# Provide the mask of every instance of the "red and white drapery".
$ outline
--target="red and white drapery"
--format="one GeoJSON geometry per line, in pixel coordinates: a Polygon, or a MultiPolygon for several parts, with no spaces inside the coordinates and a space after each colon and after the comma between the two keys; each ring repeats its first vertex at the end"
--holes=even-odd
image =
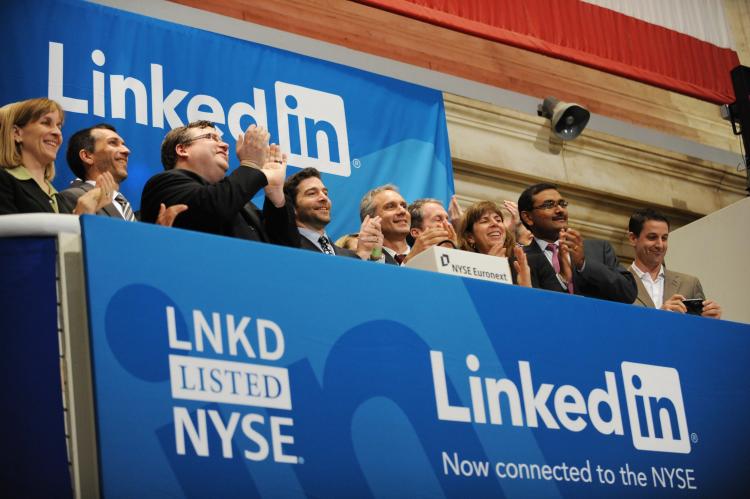
{"type": "Polygon", "coordinates": [[[739,58],[732,48],[720,0],[359,0],[363,3],[445,27],[598,69],[715,103],[727,103],[735,101],[729,71],[739,64],[739,58]]]}

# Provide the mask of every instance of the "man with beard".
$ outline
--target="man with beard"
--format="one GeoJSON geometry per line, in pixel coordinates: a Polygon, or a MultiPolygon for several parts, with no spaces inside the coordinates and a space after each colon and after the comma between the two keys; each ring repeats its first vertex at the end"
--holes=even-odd
{"type": "Polygon", "coordinates": [[[669,222],[665,216],[651,209],[643,209],[635,212],[631,217],[629,223],[629,240],[635,251],[635,260],[629,269],[635,277],[638,289],[638,294],[635,305],[682,313],[686,313],[687,309],[682,300],[695,299],[701,300],[699,312],[702,317],[721,318],[721,308],[716,302],[706,299],[700,282],[697,277],[665,269],[664,260],[668,246],[669,222]]]}
{"type": "MultiPolygon", "coordinates": [[[[102,123],[76,132],[71,136],[66,154],[68,165],[77,178],[64,190],[58,194],[75,206],[80,197],[96,187],[96,182],[100,175],[110,173],[118,188],[128,175],[128,162],[130,151],[125,142],[112,125],[102,123]]],[[[114,190],[111,201],[95,214],[136,222],[137,218],[130,203],[119,190],[114,190]]],[[[171,226],[176,216],[188,208],[184,205],[177,205],[167,208],[161,204],[156,223],[162,225],[171,226]]]]}
{"type": "Polygon", "coordinates": [[[328,190],[323,183],[319,171],[313,168],[305,168],[291,176],[285,181],[284,190],[286,195],[292,202],[295,212],[295,217],[297,228],[300,234],[300,247],[306,249],[326,254],[353,257],[364,259],[379,260],[378,255],[383,243],[383,236],[380,230],[380,217],[366,218],[363,222],[359,235],[356,252],[333,244],[325,229],[330,222],[331,201],[328,195],[328,190]]]}
{"type": "Polygon", "coordinates": [[[577,230],[568,228],[568,202],[562,198],[555,185],[544,183],[529,186],[519,197],[518,208],[524,226],[531,231],[534,237],[532,241],[525,249],[527,255],[537,255],[533,258],[529,258],[529,265],[550,265],[558,277],[558,282],[542,286],[547,289],[632,304],[637,295],[637,288],[632,274],[621,267],[612,247],[608,242],[600,240],[584,240],[577,230]],[[546,258],[538,258],[539,254],[546,258]]]}

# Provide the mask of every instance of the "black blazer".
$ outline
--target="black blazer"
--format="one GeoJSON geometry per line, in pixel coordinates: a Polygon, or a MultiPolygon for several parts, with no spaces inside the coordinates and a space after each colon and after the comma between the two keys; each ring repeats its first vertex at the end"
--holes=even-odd
{"type": "MultiPolygon", "coordinates": [[[[300,248],[317,252],[322,253],[320,249],[306,237],[301,234],[299,235],[300,243],[300,248]]],[[[335,255],[340,256],[352,257],[359,259],[359,256],[355,252],[345,248],[342,248],[332,243],[331,244],[335,255]]]]}
{"type": "MultiPolygon", "coordinates": [[[[48,196],[33,179],[23,180],[19,180],[4,169],[0,167],[0,214],[37,213],[55,213],[48,196]]],[[[59,213],[72,213],[73,207],[63,198],[56,194],[58,205],[59,213]]]]}
{"type": "MultiPolygon", "coordinates": [[[[635,281],[631,273],[620,266],[619,262],[610,243],[606,241],[587,238],[584,242],[584,251],[585,263],[583,271],[573,270],[573,281],[575,294],[608,300],[632,304],[638,295],[635,281]]],[[[525,249],[528,258],[533,255],[533,266],[538,270],[542,267],[547,267],[554,274],[554,270],[536,241],[532,241],[525,249]]],[[[566,292],[555,277],[554,281],[549,279],[539,285],[544,289],[566,292]]],[[[532,266],[532,261],[530,257],[528,265],[532,266]]]]}
{"type": "Polygon", "coordinates": [[[292,204],[288,200],[282,208],[276,208],[267,198],[262,213],[250,200],[258,191],[267,185],[266,177],[258,170],[246,167],[238,167],[231,174],[215,184],[211,184],[194,172],[182,169],[174,169],[160,173],[148,180],[144,187],[141,202],[141,216],[143,221],[154,223],[159,211],[160,203],[170,206],[177,204],[187,204],[188,210],[180,214],[175,221],[174,227],[238,238],[298,247],[300,237],[296,227],[292,204]]]}

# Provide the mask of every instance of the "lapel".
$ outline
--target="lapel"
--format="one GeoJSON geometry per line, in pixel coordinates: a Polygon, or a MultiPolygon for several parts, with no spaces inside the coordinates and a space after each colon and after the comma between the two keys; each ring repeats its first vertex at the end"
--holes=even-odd
{"type": "MultiPolygon", "coordinates": [[[[112,202],[101,209],[98,213],[101,214],[102,212],[108,216],[113,218],[124,219],[120,212],[117,209],[112,202]]],[[[88,192],[94,188],[94,186],[84,181],[79,180],[75,180],[69,185],[72,187],[79,188],[85,192],[88,192]]]]}
{"type": "Polygon", "coordinates": [[[37,184],[35,180],[30,179],[28,180],[17,181],[20,187],[26,194],[28,199],[32,199],[34,203],[40,208],[39,212],[54,212],[48,198],[37,184]]]}
{"type": "MultiPolygon", "coordinates": [[[[656,308],[654,303],[648,293],[640,278],[630,269],[627,270],[633,275],[637,288],[637,296],[636,301],[639,302],[645,306],[651,308],[656,308]]],[[[665,279],[665,290],[664,297],[671,296],[666,294],[666,288],[667,284],[665,279]]]]}
{"type": "Polygon", "coordinates": [[[672,296],[677,293],[680,288],[681,284],[681,280],[680,276],[669,271],[665,269],[664,299],[665,301],[672,296]]]}
{"type": "Polygon", "coordinates": [[[247,222],[255,228],[258,234],[260,240],[264,242],[268,242],[268,238],[264,228],[263,224],[251,203],[248,203],[243,206],[243,213],[245,218],[247,222]]]}

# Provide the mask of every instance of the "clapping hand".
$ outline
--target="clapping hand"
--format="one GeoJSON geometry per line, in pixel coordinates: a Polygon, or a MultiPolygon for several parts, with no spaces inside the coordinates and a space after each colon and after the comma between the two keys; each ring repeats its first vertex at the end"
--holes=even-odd
{"type": "Polygon", "coordinates": [[[269,146],[270,134],[265,128],[256,126],[254,123],[248,127],[244,134],[241,132],[237,138],[236,147],[236,153],[240,163],[244,166],[249,166],[259,168],[263,167],[269,160],[269,146]]]}

